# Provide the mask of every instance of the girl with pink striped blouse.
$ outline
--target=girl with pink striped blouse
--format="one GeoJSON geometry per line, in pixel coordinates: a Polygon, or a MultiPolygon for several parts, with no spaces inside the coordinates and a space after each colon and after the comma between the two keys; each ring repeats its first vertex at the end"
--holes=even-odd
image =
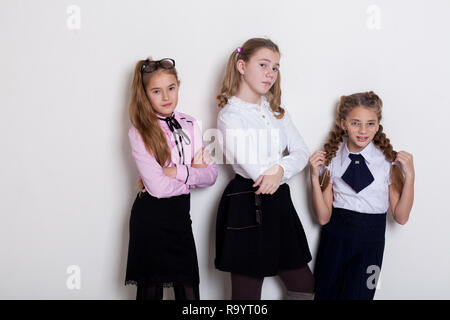
{"type": "Polygon", "coordinates": [[[141,60],[136,64],[131,90],[131,99],[129,105],[129,114],[132,125],[128,133],[132,151],[140,176],[139,182],[141,189],[134,202],[130,218],[130,236],[125,284],[133,284],[137,286],[137,299],[161,300],[163,296],[163,287],[174,287],[175,299],[188,300],[199,299],[199,272],[195,244],[191,226],[190,209],[190,189],[198,187],[206,187],[214,184],[217,177],[217,169],[204,148],[201,131],[196,121],[193,117],[175,110],[178,102],[178,89],[180,84],[173,59],[166,59],[156,61],[151,59],[141,60]]]}

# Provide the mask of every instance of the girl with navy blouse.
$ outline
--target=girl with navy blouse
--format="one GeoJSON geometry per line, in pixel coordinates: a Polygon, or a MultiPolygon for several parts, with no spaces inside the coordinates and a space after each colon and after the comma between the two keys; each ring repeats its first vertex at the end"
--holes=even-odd
{"type": "Polygon", "coordinates": [[[386,213],[390,206],[395,221],[402,225],[407,222],[413,204],[414,192],[414,168],[412,155],[404,151],[395,152],[380,123],[382,116],[382,101],[373,91],[342,96],[338,105],[335,124],[323,149],[316,152],[309,159],[312,188],[313,206],[319,222],[322,226],[321,236],[315,269],[316,287],[315,300],[373,300],[382,263],[385,241],[386,213]]]}

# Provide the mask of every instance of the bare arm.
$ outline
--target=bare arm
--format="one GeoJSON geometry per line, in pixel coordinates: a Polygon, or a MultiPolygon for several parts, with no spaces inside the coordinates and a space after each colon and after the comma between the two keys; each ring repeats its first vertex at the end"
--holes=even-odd
{"type": "Polygon", "coordinates": [[[319,179],[312,179],[312,195],[313,207],[320,225],[324,225],[328,223],[331,217],[333,197],[332,185],[331,182],[323,192],[322,191],[319,183],[319,179]]]}
{"type": "Polygon", "coordinates": [[[332,185],[331,183],[327,186],[323,192],[322,192],[319,180],[319,176],[320,168],[324,163],[325,157],[325,153],[322,151],[316,151],[310,158],[309,162],[310,166],[310,173],[312,188],[312,196],[313,208],[316,214],[318,221],[320,225],[324,225],[328,223],[330,219],[332,211],[333,194],[332,185]]]}
{"type": "Polygon", "coordinates": [[[397,155],[396,161],[400,162],[402,166],[403,171],[405,178],[405,182],[401,194],[395,190],[390,185],[389,190],[389,196],[390,204],[395,221],[400,224],[404,225],[408,221],[409,217],[412,207],[414,199],[414,185],[415,175],[412,155],[404,151],[400,151],[397,155]]]}

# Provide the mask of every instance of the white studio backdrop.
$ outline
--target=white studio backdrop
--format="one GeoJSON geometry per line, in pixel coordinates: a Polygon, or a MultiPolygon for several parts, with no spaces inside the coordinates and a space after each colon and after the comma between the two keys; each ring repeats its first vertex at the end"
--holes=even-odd
{"type": "MultiPolygon", "coordinates": [[[[384,100],[383,125],[395,148],[414,154],[416,174],[415,203],[408,223],[404,226],[397,225],[389,217],[383,266],[376,299],[450,299],[450,238],[447,232],[450,218],[445,200],[448,196],[448,120],[450,116],[449,82],[450,78],[449,1],[391,1],[383,0],[309,1],[269,0],[236,1],[109,1],[3,0],[0,5],[0,103],[1,107],[0,130],[1,213],[0,234],[0,299],[135,299],[135,287],[124,285],[128,240],[128,224],[138,173],[130,151],[127,134],[130,125],[127,109],[132,72],[136,61],[148,56],[175,58],[181,81],[178,110],[192,115],[201,121],[203,130],[215,127],[218,108],[215,101],[229,53],[251,37],[270,37],[281,49],[282,100],[312,152],[322,146],[333,121],[335,105],[342,94],[374,90],[384,100]]],[[[221,193],[233,174],[229,166],[219,165],[219,175],[215,186],[191,192],[191,211],[199,261],[201,299],[229,299],[230,293],[229,275],[214,269],[215,216],[221,193]]],[[[289,182],[293,201],[305,229],[313,256],[310,268],[314,267],[320,229],[314,217],[310,201],[309,172],[308,167],[289,182]]],[[[282,299],[283,284],[275,277],[264,280],[262,299],[282,299]]],[[[166,289],[164,298],[173,299],[171,291],[166,289]]]]}

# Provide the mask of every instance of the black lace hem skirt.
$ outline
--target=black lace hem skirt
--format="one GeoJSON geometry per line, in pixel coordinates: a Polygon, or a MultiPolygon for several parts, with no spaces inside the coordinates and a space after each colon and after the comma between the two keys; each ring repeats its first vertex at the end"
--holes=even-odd
{"type": "Polygon", "coordinates": [[[199,271],[195,244],[192,230],[190,214],[190,194],[176,196],[168,198],[156,198],[146,192],[137,195],[131,211],[129,230],[129,243],[125,285],[136,285],[145,287],[153,285],[160,285],[166,287],[179,285],[190,286],[195,286],[199,284],[199,271]]]}
{"type": "Polygon", "coordinates": [[[224,191],[219,205],[216,224],[216,250],[215,265],[217,269],[224,271],[257,277],[273,276],[278,274],[279,270],[295,269],[303,267],[312,259],[307,240],[304,230],[291,199],[289,184],[282,184],[273,195],[259,195],[259,201],[253,191],[258,189],[252,187],[254,182],[237,174],[234,179],[228,184],[224,191]]]}

